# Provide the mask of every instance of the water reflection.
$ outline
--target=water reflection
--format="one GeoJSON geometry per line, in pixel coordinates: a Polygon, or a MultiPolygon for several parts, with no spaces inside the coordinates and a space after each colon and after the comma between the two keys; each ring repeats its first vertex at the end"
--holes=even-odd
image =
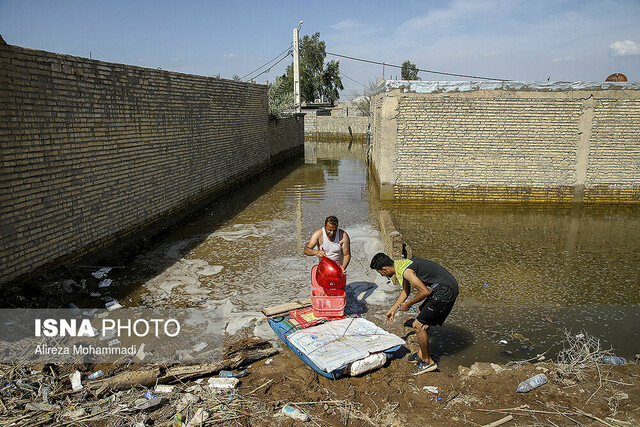
{"type": "MultiPolygon", "coordinates": [[[[471,363],[475,360],[504,361],[529,358],[550,349],[550,355],[559,350],[558,341],[564,328],[576,331],[585,330],[628,357],[637,351],[640,295],[640,214],[636,208],[603,206],[513,206],[409,205],[386,203],[384,207],[391,211],[396,225],[412,248],[414,255],[435,260],[450,269],[460,283],[461,294],[449,320],[453,326],[463,326],[474,334],[474,345],[457,355],[457,361],[471,363]]],[[[448,354],[447,348],[442,348],[442,354],[448,354]]]]}
{"type": "Polygon", "coordinates": [[[393,205],[392,210],[396,225],[414,251],[414,255],[433,259],[448,267],[466,288],[461,299],[470,305],[539,303],[566,306],[599,304],[639,304],[640,264],[639,259],[640,215],[637,209],[604,207],[588,208],[524,206],[411,206],[393,205]]]}

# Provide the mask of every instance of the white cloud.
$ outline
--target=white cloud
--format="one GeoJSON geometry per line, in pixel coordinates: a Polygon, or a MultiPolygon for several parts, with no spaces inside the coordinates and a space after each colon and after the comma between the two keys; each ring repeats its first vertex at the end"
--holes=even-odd
{"type": "Polygon", "coordinates": [[[613,43],[609,46],[612,51],[614,56],[639,55],[640,55],[640,45],[632,40],[626,40],[622,41],[617,41],[613,43]]]}
{"type": "Polygon", "coordinates": [[[173,57],[169,59],[171,60],[169,61],[175,62],[179,60],[179,58],[177,57],[173,57]]]}
{"type": "Polygon", "coordinates": [[[563,56],[565,57],[557,58],[553,58],[552,61],[553,62],[555,63],[569,61],[575,61],[576,59],[575,57],[571,56],[563,56]]]}
{"type": "Polygon", "coordinates": [[[236,56],[232,53],[227,53],[229,54],[224,54],[224,58],[232,58],[236,56]]]}
{"type": "Polygon", "coordinates": [[[340,31],[345,31],[357,29],[362,27],[362,23],[361,25],[357,20],[350,19],[346,19],[339,22],[331,26],[331,28],[340,31]]]}

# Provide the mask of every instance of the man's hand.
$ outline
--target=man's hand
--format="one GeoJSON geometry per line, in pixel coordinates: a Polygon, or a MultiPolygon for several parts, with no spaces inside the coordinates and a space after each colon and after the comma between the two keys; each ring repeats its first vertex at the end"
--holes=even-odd
{"type": "Polygon", "coordinates": [[[326,255],[324,251],[325,250],[319,250],[316,252],[316,256],[319,258],[321,258],[325,256],[326,255]]]}
{"type": "Polygon", "coordinates": [[[386,323],[388,324],[392,322],[393,322],[395,315],[395,310],[392,308],[387,312],[385,316],[386,318],[386,323]]]}
{"type": "Polygon", "coordinates": [[[399,310],[404,312],[408,311],[411,307],[411,306],[410,302],[404,302],[400,304],[399,309],[399,310]]]}

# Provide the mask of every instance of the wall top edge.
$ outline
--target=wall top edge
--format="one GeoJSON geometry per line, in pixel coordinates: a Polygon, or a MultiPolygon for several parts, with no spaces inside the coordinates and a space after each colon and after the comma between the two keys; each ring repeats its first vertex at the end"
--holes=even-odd
{"type": "Polygon", "coordinates": [[[546,91],[550,92],[557,91],[586,90],[623,90],[627,89],[636,90],[640,90],[640,82],[606,82],[584,81],[569,82],[553,81],[510,81],[490,82],[468,81],[417,81],[395,80],[386,80],[378,85],[373,94],[385,93],[397,89],[407,93],[433,93],[466,92],[485,90],[524,91],[546,91]]]}
{"type": "Polygon", "coordinates": [[[39,56],[43,55],[59,57],[71,61],[77,61],[86,63],[90,63],[116,69],[122,67],[148,72],[162,73],[172,75],[177,75],[190,76],[200,78],[230,82],[247,86],[260,86],[267,88],[264,84],[239,81],[231,79],[183,72],[159,68],[153,68],[132,64],[111,62],[95,59],[72,55],[63,53],[59,53],[8,44],[2,44],[0,41],[0,50],[13,51],[39,56]]]}

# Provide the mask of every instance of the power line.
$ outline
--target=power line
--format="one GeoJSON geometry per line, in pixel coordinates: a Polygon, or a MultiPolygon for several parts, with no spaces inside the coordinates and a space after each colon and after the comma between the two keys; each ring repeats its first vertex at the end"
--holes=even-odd
{"type": "MultiPolygon", "coordinates": [[[[511,81],[507,79],[504,79],[485,77],[453,73],[442,72],[431,70],[421,69],[417,71],[430,73],[434,74],[447,75],[451,76],[472,78],[479,79],[501,81],[511,81]]],[[[334,53],[326,52],[326,54],[334,56],[353,60],[363,62],[386,66],[397,68],[402,68],[402,66],[381,62],[363,59],[334,53]]]]}
{"type": "Polygon", "coordinates": [[[249,73],[241,77],[241,80],[244,80],[246,77],[251,75],[257,71],[268,65],[272,62],[279,58],[286,52],[290,51],[291,47],[292,49],[292,42],[285,50],[281,52],[275,57],[266,63],[257,68],[249,73]]]}
{"type": "Polygon", "coordinates": [[[367,86],[357,81],[341,72],[339,74],[344,77],[362,86],[366,88],[367,86]]]}
{"type": "Polygon", "coordinates": [[[252,79],[254,79],[263,74],[270,72],[272,68],[279,64],[282,61],[289,56],[292,52],[290,49],[279,61],[272,65],[267,69],[256,75],[251,78],[252,79]]]}

